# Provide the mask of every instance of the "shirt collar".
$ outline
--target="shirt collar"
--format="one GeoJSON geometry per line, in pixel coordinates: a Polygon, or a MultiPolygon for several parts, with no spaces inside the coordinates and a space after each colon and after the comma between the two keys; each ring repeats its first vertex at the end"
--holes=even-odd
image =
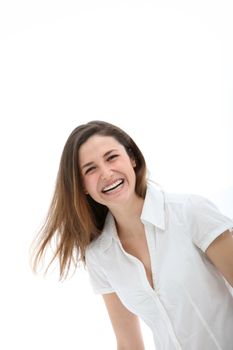
{"type": "Polygon", "coordinates": [[[148,181],[146,195],[141,215],[141,220],[144,224],[149,223],[161,229],[161,230],[165,230],[165,195],[163,191],[154,185],[149,182],[148,181]]]}
{"type": "MultiPolygon", "coordinates": [[[[141,220],[143,224],[151,224],[157,227],[162,230],[165,230],[165,209],[164,211],[165,203],[165,198],[164,194],[162,190],[157,188],[149,182],[147,185],[147,189],[144,203],[141,215],[141,220]]],[[[107,249],[111,244],[113,239],[119,242],[119,238],[117,232],[115,223],[114,218],[110,211],[109,211],[106,218],[103,230],[100,236],[100,246],[103,251],[107,249]]]]}

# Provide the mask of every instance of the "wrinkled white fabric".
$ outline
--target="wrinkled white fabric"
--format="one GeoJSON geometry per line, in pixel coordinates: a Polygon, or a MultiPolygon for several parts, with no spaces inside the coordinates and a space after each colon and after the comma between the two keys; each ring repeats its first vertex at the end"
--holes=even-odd
{"type": "Polygon", "coordinates": [[[147,242],[150,255],[154,289],[149,285],[143,264],[135,257],[125,252],[118,237],[113,217],[109,211],[103,231],[99,237],[88,246],[86,253],[86,260],[89,277],[95,293],[108,293],[115,292],[126,307],[141,318],[152,330],[156,350],[171,350],[175,349],[192,350],[204,349],[209,350],[233,350],[233,299],[231,294],[232,288],[227,286],[223,278],[206,256],[205,251],[213,240],[225,231],[233,227],[233,221],[221,213],[212,202],[200,196],[184,194],[173,194],[165,193],[148,182],[147,191],[141,218],[145,228],[147,242]]]}

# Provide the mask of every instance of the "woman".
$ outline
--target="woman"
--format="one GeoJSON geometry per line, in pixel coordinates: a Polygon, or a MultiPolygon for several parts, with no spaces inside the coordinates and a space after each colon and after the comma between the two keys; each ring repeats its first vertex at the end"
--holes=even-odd
{"type": "Polygon", "coordinates": [[[152,330],[156,349],[170,350],[177,349],[195,350],[199,349],[212,350],[217,349],[228,350],[233,349],[233,299],[231,294],[233,283],[233,253],[232,220],[222,215],[212,203],[201,196],[165,193],[146,179],[146,165],[143,155],[132,139],[120,128],[102,121],[93,121],[76,128],[69,137],[63,151],[54,195],[45,225],[42,230],[35,257],[35,269],[53,237],[57,237],[57,246],[54,258],[59,258],[61,278],[65,278],[73,261],[76,265],[79,258],[86,264],[94,291],[102,294],[116,335],[117,350],[140,350],[144,349],[138,318],[143,319],[152,330]]]}

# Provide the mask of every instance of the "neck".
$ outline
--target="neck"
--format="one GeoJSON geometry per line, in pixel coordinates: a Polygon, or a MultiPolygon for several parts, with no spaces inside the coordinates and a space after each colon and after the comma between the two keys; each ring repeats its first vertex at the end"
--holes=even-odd
{"type": "Polygon", "coordinates": [[[141,214],[144,202],[144,199],[138,196],[132,200],[125,205],[120,208],[117,208],[111,209],[111,212],[114,217],[119,237],[123,238],[128,236],[128,237],[136,235],[139,230],[143,225],[140,219],[141,214]]]}

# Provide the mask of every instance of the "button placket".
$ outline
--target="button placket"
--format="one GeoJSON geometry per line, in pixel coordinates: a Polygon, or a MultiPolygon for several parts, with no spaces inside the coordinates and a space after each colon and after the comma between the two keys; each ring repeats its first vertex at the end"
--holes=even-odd
{"type": "Polygon", "coordinates": [[[155,239],[155,234],[154,227],[151,225],[146,225],[145,228],[146,237],[148,248],[149,253],[150,257],[151,270],[153,283],[154,288],[154,292],[158,295],[159,288],[158,283],[158,279],[156,275],[156,270],[155,266],[156,262],[156,258],[155,239]]]}

